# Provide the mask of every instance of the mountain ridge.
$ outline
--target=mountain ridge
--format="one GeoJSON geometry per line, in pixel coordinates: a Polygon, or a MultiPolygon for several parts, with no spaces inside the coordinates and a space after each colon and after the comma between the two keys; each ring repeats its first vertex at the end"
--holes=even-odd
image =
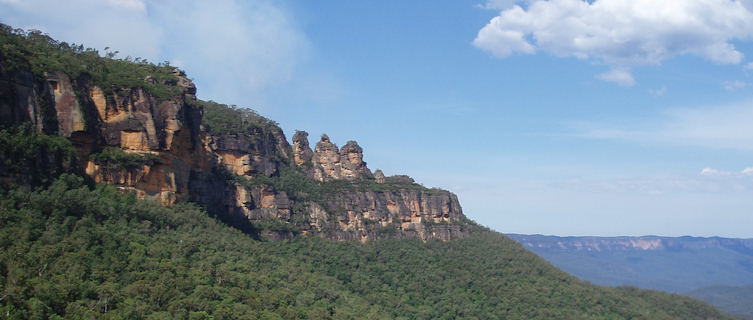
{"type": "Polygon", "coordinates": [[[567,237],[534,235],[506,234],[512,238],[560,268],[583,279],[601,285],[631,285],[645,288],[684,293],[694,289],[715,285],[737,285],[753,283],[753,239],[741,239],[717,237],[666,237],[654,236],[632,237],[567,237]]]}
{"type": "Polygon", "coordinates": [[[180,70],[141,61],[104,59],[93,50],[58,42],[38,32],[27,32],[0,25],[0,200],[0,314],[10,319],[82,318],[103,319],[143,318],[148,319],[412,319],[486,318],[491,319],[731,319],[709,305],[687,297],[630,287],[612,288],[594,286],[561,271],[503,235],[478,226],[464,216],[455,196],[444,190],[425,188],[406,176],[385,177],[378,169],[372,176],[362,159],[362,149],[353,141],[338,149],[325,135],[311,151],[304,133],[294,135],[293,149],[276,123],[253,112],[195,98],[195,88],[180,70]]]}
{"type": "MultiPolygon", "coordinates": [[[[406,176],[384,177],[380,170],[375,177],[363,160],[363,149],[353,140],[338,148],[324,133],[312,151],[304,131],[296,134],[291,145],[277,124],[249,109],[242,109],[196,98],[196,87],[181,70],[165,65],[156,66],[141,60],[129,61],[100,58],[96,51],[56,41],[40,33],[14,30],[6,26],[3,30],[6,50],[0,57],[4,62],[0,78],[2,125],[7,127],[29,122],[37,131],[69,138],[76,150],[78,168],[95,182],[111,184],[142,199],[153,199],[169,206],[179,201],[188,200],[204,204],[225,220],[272,238],[287,238],[299,233],[317,233],[333,239],[367,241],[382,237],[413,237],[425,240],[435,238],[447,240],[466,236],[474,224],[463,215],[457,196],[445,190],[425,188],[406,176]]],[[[7,178],[15,173],[0,167],[0,173],[7,178]]]]}

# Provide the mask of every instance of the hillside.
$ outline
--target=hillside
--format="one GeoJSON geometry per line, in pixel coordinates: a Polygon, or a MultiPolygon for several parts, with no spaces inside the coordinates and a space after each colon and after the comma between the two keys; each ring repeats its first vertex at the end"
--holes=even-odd
{"type": "Polygon", "coordinates": [[[563,237],[536,235],[509,234],[510,237],[559,268],[582,279],[599,285],[614,286],[622,286],[627,285],[684,294],[703,300],[730,314],[753,317],[750,307],[753,303],[750,287],[738,287],[742,285],[753,283],[753,239],[645,236],[641,237],[563,237]]]}
{"type": "Polygon", "coordinates": [[[687,295],[707,302],[716,306],[720,309],[731,314],[740,315],[748,319],[753,319],[753,285],[743,286],[727,286],[717,285],[698,289],[688,292],[687,295]]]}
{"type": "Polygon", "coordinates": [[[372,172],[362,160],[362,148],[352,141],[338,149],[325,134],[311,151],[305,132],[296,133],[291,146],[276,123],[249,110],[195,99],[196,89],[180,70],[143,61],[101,58],[96,51],[58,42],[34,31],[28,33],[3,26],[0,35],[0,278],[0,317],[11,319],[303,319],[730,319],[708,304],[682,296],[627,287],[611,288],[594,286],[562,272],[503,235],[481,228],[464,216],[456,196],[447,191],[424,187],[405,176],[386,177],[379,171],[372,172]]]}
{"type": "Polygon", "coordinates": [[[614,288],[596,287],[563,273],[501,234],[480,230],[466,238],[445,242],[437,240],[396,239],[376,240],[364,244],[356,241],[335,242],[315,236],[302,236],[284,241],[262,242],[213,219],[192,204],[181,203],[167,209],[156,203],[120,194],[111,186],[86,187],[81,178],[66,174],[45,190],[30,192],[22,188],[3,191],[0,213],[0,270],[1,296],[0,313],[9,319],[79,318],[216,319],[447,319],[462,318],[497,319],[728,319],[724,315],[704,303],[681,296],[626,287],[614,288]]]}
{"type": "Polygon", "coordinates": [[[645,237],[567,237],[509,234],[509,236],[564,271],[596,284],[613,286],[627,285],[673,292],[683,293],[696,289],[714,285],[737,285],[753,283],[753,240],[747,239],[643,236],[645,237]]]}

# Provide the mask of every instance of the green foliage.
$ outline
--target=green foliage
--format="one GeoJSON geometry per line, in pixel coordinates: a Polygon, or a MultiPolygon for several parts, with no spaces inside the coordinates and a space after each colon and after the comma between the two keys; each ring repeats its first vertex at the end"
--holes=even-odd
{"type": "Polygon", "coordinates": [[[144,154],[144,155],[132,153],[127,153],[120,148],[116,147],[105,147],[100,153],[92,154],[91,159],[97,164],[107,169],[132,169],[147,164],[151,164],[158,158],[151,154],[144,154]]]}
{"type": "Polygon", "coordinates": [[[262,116],[252,109],[244,108],[240,108],[210,101],[197,100],[192,103],[203,108],[204,114],[203,113],[202,124],[212,133],[221,136],[232,134],[243,134],[252,137],[256,135],[269,132],[273,130],[280,130],[277,123],[262,116]]]}
{"type": "Polygon", "coordinates": [[[46,185],[59,175],[66,172],[74,172],[76,168],[76,152],[68,139],[58,136],[50,136],[37,133],[34,127],[27,123],[18,127],[0,130],[0,178],[6,177],[16,181],[34,186],[46,185]]]}
{"type": "Polygon", "coordinates": [[[10,319],[99,318],[112,319],[454,319],[729,319],[707,305],[681,296],[629,288],[596,287],[561,272],[506,237],[492,232],[479,232],[468,238],[452,241],[383,240],[367,243],[330,241],[317,237],[301,237],[279,242],[261,242],[212,219],[192,204],[179,204],[169,208],[121,194],[112,186],[86,187],[80,177],[64,174],[47,189],[30,192],[22,188],[0,192],[0,316],[10,319]]]}
{"type": "Polygon", "coordinates": [[[167,64],[155,65],[144,59],[127,57],[122,59],[115,59],[115,53],[111,52],[104,57],[100,56],[97,50],[79,45],[56,41],[47,35],[36,30],[26,31],[19,29],[15,29],[0,23],[0,62],[10,72],[25,70],[30,70],[38,80],[46,81],[45,73],[59,71],[68,75],[73,79],[85,78],[103,89],[106,94],[111,94],[116,90],[123,88],[141,87],[154,96],[159,100],[167,100],[179,94],[180,90],[175,86],[177,79],[173,73],[175,69],[167,64]]]}

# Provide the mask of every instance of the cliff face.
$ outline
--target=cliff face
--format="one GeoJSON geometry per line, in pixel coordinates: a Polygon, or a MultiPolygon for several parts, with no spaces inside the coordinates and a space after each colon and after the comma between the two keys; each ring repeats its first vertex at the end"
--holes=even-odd
{"type": "Polygon", "coordinates": [[[455,195],[443,190],[423,188],[408,178],[386,177],[378,170],[375,176],[363,160],[363,149],[354,141],[349,141],[340,149],[324,134],[312,151],[305,131],[295,133],[290,146],[279,126],[265,119],[264,125],[253,124],[260,116],[224,106],[221,112],[237,112],[244,129],[236,132],[204,127],[204,111],[211,106],[195,99],[196,87],[176,68],[171,79],[158,81],[148,76],[142,81],[169,87],[174,93],[168,98],[158,97],[144,86],[99,87],[85,74],[73,78],[64,72],[48,71],[41,77],[27,70],[2,66],[0,70],[0,113],[3,128],[30,122],[38,132],[64,136],[75,146],[80,170],[96,182],[111,184],[140,198],[153,199],[169,206],[182,199],[203,203],[211,211],[230,221],[251,223],[273,238],[287,237],[297,233],[317,233],[333,239],[366,240],[388,237],[410,237],[447,240],[465,236],[469,226],[455,195]]]}
{"type": "Polygon", "coordinates": [[[41,132],[57,134],[69,138],[76,148],[80,167],[96,182],[115,184],[144,198],[157,199],[167,206],[188,195],[189,178],[191,170],[207,169],[209,165],[206,159],[199,159],[204,154],[193,152],[201,148],[198,123],[200,112],[187,105],[184,99],[193,95],[195,88],[181,73],[175,73],[181,80],[181,95],[166,101],[159,101],[149,94],[142,88],[121,88],[106,96],[98,86],[89,85],[85,78],[73,79],[61,72],[47,72],[45,81],[27,81],[31,76],[26,71],[9,74],[4,72],[0,81],[3,114],[11,114],[13,123],[30,122],[41,132]],[[117,147],[130,154],[153,157],[154,160],[139,166],[126,168],[106,167],[93,161],[90,156],[109,146],[117,147]]]}

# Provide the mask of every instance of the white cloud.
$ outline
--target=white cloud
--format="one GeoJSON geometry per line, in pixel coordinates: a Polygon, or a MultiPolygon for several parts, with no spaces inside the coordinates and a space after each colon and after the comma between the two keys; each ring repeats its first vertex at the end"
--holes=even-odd
{"type": "Polygon", "coordinates": [[[629,70],[630,69],[624,68],[615,68],[608,72],[597,75],[596,78],[606,81],[611,82],[617,83],[621,86],[629,87],[634,85],[635,81],[632,75],[629,70]]]}
{"type": "Polygon", "coordinates": [[[753,70],[753,62],[750,62],[746,64],[744,68],[746,70],[753,70]]]}
{"type": "Polygon", "coordinates": [[[753,167],[748,167],[746,168],[741,171],[741,174],[746,175],[753,175],[753,167]]]}
{"type": "Polygon", "coordinates": [[[209,2],[198,0],[187,1],[171,0],[153,4],[155,18],[163,21],[171,43],[178,44],[165,49],[165,54],[169,59],[179,61],[192,77],[196,78],[200,96],[220,99],[224,102],[241,104],[246,106],[250,103],[261,104],[265,90],[290,80],[297,65],[305,58],[308,46],[306,38],[296,27],[293,18],[280,8],[265,0],[255,1],[222,0],[209,2]]]}
{"type": "Polygon", "coordinates": [[[742,2],[730,0],[597,0],[590,2],[578,0],[537,0],[529,4],[526,9],[516,6],[504,10],[479,31],[473,44],[501,58],[517,53],[531,54],[538,51],[547,52],[560,57],[574,57],[611,66],[613,70],[601,78],[610,82],[615,78],[606,76],[621,68],[620,84],[629,83],[625,75],[630,67],[658,64],[677,55],[690,54],[699,56],[719,64],[736,64],[742,61],[743,53],[737,50],[731,42],[736,39],[748,40],[753,37],[753,14],[742,2]]]}
{"type": "Polygon", "coordinates": [[[729,175],[730,173],[731,172],[722,171],[708,167],[707,167],[703,169],[702,169],[700,173],[701,175],[708,176],[712,176],[729,175]]]}
{"type": "Polygon", "coordinates": [[[517,0],[487,0],[485,3],[476,5],[477,7],[488,10],[500,10],[509,8],[519,3],[527,2],[524,0],[523,1],[517,0]]]}
{"type": "Polygon", "coordinates": [[[735,81],[725,81],[721,84],[725,91],[732,92],[737,91],[737,90],[745,88],[748,84],[748,83],[737,80],[735,81]]]}
{"type": "Polygon", "coordinates": [[[163,35],[162,30],[149,19],[145,10],[138,10],[139,4],[144,5],[142,1],[112,0],[108,1],[92,0],[53,1],[47,0],[24,0],[26,1],[0,3],[0,18],[4,23],[16,28],[37,29],[50,34],[54,39],[80,44],[100,50],[106,47],[121,51],[123,57],[127,55],[155,60],[159,57],[160,51],[159,45],[163,35]]]}
{"type": "Polygon", "coordinates": [[[196,79],[200,98],[254,107],[264,103],[264,89],[285,83],[292,78],[296,66],[305,58],[308,46],[305,35],[297,28],[295,21],[286,11],[271,0],[255,0],[251,1],[231,0],[204,1],[200,0],[169,0],[155,1],[133,0],[70,0],[66,1],[48,0],[30,0],[19,2],[0,1],[0,19],[11,26],[23,28],[36,27],[60,40],[79,43],[101,50],[105,47],[120,51],[120,56],[142,57],[154,62],[174,61],[187,71],[189,76],[196,79]]]}
{"type": "Polygon", "coordinates": [[[576,136],[594,139],[619,140],[642,143],[699,147],[721,149],[753,150],[753,126],[749,123],[753,116],[753,100],[727,106],[708,108],[689,108],[671,109],[649,119],[622,119],[619,123],[591,122],[584,122],[570,123],[569,126],[576,136]]]}

